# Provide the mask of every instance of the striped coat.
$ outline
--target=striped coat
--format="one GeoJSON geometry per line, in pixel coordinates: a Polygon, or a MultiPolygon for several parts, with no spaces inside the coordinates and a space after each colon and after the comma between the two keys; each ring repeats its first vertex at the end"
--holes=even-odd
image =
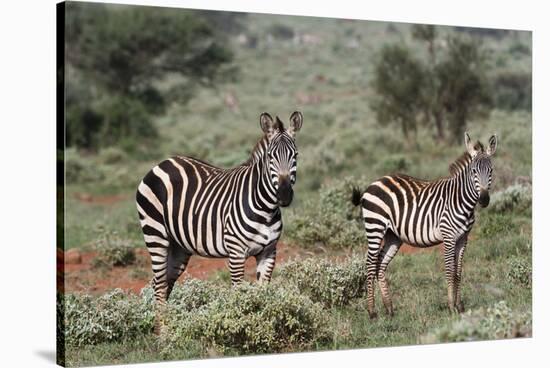
{"type": "MultiPolygon", "coordinates": [[[[280,207],[287,207],[293,199],[293,186],[296,180],[297,150],[295,143],[295,134],[301,127],[303,118],[301,113],[295,112],[291,116],[289,129],[285,129],[278,117],[274,121],[268,113],[261,114],[260,122],[264,135],[255,146],[249,160],[234,168],[222,169],[192,157],[178,156],[163,161],[149,171],[138,186],[136,197],[137,208],[145,242],[151,257],[155,298],[159,306],[164,305],[176,281],[185,269],[192,255],[214,258],[228,258],[232,282],[239,283],[244,275],[244,264],[248,257],[255,256],[257,261],[257,280],[269,282],[275,263],[277,242],[282,232],[283,225],[280,207]]],[[[157,314],[157,332],[161,322],[157,314]]]]}
{"type": "Polygon", "coordinates": [[[385,274],[387,267],[403,242],[419,247],[430,247],[443,243],[448,294],[448,304],[451,309],[462,311],[463,307],[460,297],[460,286],[463,257],[468,235],[474,224],[474,210],[477,203],[484,207],[489,204],[489,194],[492,178],[492,168],[491,157],[496,149],[496,136],[491,136],[487,150],[478,142],[473,145],[468,134],[465,135],[466,152],[450,166],[451,176],[431,181],[417,179],[403,174],[386,176],[373,182],[363,194],[354,190],[353,203],[361,206],[368,243],[368,251],[367,266],[368,270],[367,293],[369,316],[376,316],[374,309],[374,280],[378,280],[384,304],[388,313],[393,315],[393,307],[385,274]]]}

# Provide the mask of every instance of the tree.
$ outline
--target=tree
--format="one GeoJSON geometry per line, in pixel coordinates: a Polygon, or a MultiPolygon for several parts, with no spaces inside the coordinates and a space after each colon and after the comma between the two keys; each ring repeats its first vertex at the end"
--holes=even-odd
{"type": "Polygon", "coordinates": [[[67,30],[67,69],[72,72],[67,88],[67,144],[90,148],[115,144],[123,140],[154,137],[156,132],[151,122],[151,115],[163,113],[167,105],[172,101],[187,102],[197,86],[210,86],[227,76],[232,54],[225,44],[223,34],[216,32],[199,12],[151,7],[69,3],[66,12],[67,30]]]}
{"type": "Polygon", "coordinates": [[[422,110],[421,93],[425,84],[425,73],[419,61],[412,57],[408,49],[400,45],[388,45],[383,47],[380,57],[375,66],[375,76],[373,82],[373,87],[377,94],[371,105],[377,116],[377,120],[381,123],[397,122],[406,138],[410,139],[412,133],[416,132],[418,116],[422,110]]]}
{"type": "Polygon", "coordinates": [[[439,141],[445,140],[445,130],[450,132],[449,139],[460,142],[467,121],[477,115],[483,113],[492,105],[486,75],[486,58],[480,40],[455,36],[448,37],[445,46],[436,47],[437,33],[435,27],[430,25],[414,25],[412,29],[413,38],[427,44],[427,62],[422,62],[412,57],[410,52],[405,46],[383,46],[380,57],[375,66],[374,89],[377,94],[372,106],[377,115],[378,120],[382,123],[394,122],[401,125],[405,138],[410,139],[409,132],[416,131],[420,112],[424,113],[422,123],[435,127],[436,137],[439,141]]]}
{"type": "Polygon", "coordinates": [[[451,36],[448,40],[448,51],[444,60],[437,65],[435,72],[441,88],[441,103],[448,116],[449,129],[451,136],[457,143],[461,143],[467,120],[477,115],[483,115],[492,103],[489,91],[489,86],[486,76],[485,55],[477,40],[451,36]]]}

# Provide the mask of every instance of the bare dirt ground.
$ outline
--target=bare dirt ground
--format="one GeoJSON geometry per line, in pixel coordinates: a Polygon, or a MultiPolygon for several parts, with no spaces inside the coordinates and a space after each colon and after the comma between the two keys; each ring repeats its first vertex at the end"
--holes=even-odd
{"type": "MultiPolygon", "coordinates": [[[[149,255],[146,249],[136,249],[136,262],[131,266],[106,268],[102,267],[94,267],[93,262],[97,256],[97,252],[80,252],[80,260],[70,261],[69,252],[65,252],[64,275],[64,288],[66,292],[83,292],[93,294],[99,294],[117,288],[137,293],[150,282],[152,274],[149,255]]],[[[178,282],[188,278],[209,279],[219,272],[227,270],[227,259],[212,259],[195,256],[192,257],[186,270],[178,282]]],[[[277,249],[277,263],[280,264],[301,257],[300,253],[295,247],[290,247],[285,244],[278,244],[277,249]]],[[[252,256],[245,264],[245,278],[251,281],[255,279],[255,260],[252,256]]],[[[60,251],[57,257],[63,257],[60,251]]]]}

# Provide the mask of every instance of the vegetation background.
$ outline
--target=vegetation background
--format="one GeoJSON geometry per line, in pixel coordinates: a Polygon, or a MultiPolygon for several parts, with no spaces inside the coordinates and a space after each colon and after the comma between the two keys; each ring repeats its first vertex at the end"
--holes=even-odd
{"type": "Polygon", "coordinates": [[[231,298],[227,271],[215,272],[205,281],[187,281],[175,297],[171,334],[159,341],[151,334],[151,297],[147,287],[138,295],[120,291],[96,292],[81,272],[72,276],[80,283],[80,292],[67,292],[66,299],[60,298],[60,335],[67,365],[122,363],[282,351],[321,350],[531,336],[531,34],[527,32],[449,27],[424,27],[395,23],[74,3],[66,5],[66,150],[57,156],[65,161],[64,224],[59,224],[58,234],[64,234],[63,251],[94,252],[92,273],[109,277],[110,268],[126,269],[138,280],[150,279],[152,273],[135,250],[144,248],[134,203],[135,188],[147,171],[162,159],[177,154],[191,155],[227,168],[245,161],[260,135],[259,114],[265,110],[286,120],[293,110],[303,111],[305,123],[297,139],[300,154],[296,195],[292,207],[284,211],[285,231],[281,240],[297,259],[276,268],[275,281],[266,291],[244,285],[237,300],[231,298]],[[465,129],[484,143],[493,132],[499,136],[492,204],[480,212],[466,255],[463,293],[468,312],[459,317],[447,314],[442,256],[438,252],[400,253],[388,269],[398,315],[392,319],[368,320],[361,287],[364,274],[361,262],[366,246],[358,210],[348,205],[349,185],[365,186],[381,175],[398,171],[422,178],[446,176],[448,165],[464,151],[460,138],[465,129]],[[238,305],[245,302],[251,307],[243,312],[238,305]],[[254,321],[270,321],[262,329],[254,321]]]}

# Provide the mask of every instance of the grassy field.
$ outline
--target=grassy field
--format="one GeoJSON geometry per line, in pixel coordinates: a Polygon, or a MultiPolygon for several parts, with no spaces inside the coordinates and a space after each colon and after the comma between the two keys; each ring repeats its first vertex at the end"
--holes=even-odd
{"type": "MultiPolygon", "coordinates": [[[[303,242],[295,224],[300,218],[315,221],[314,214],[323,204],[322,190],[338,186],[346,177],[365,186],[378,177],[396,170],[422,178],[447,176],[449,164],[463,152],[465,147],[436,143],[428,130],[419,130],[415,143],[405,143],[396,127],[379,125],[369,107],[372,62],[383,43],[401,42],[411,44],[409,25],[298,17],[251,15],[247,17],[248,35],[258,36],[258,45],[252,48],[232,40],[239,72],[238,81],[202,91],[186,105],[173,104],[166,115],[156,118],[161,138],[159,146],[142,148],[142,154],[130,155],[114,147],[92,154],[68,150],[66,157],[67,167],[65,249],[91,250],[102,235],[114,233],[136,248],[144,247],[133,197],[138,183],[148,170],[159,161],[174,154],[192,155],[221,166],[229,167],[244,161],[260,136],[259,115],[265,110],[286,122],[292,111],[299,110],[304,113],[304,125],[297,139],[300,155],[295,199],[291,207],[283,212],[285,231],[281,241],[295,248],[309,250],[313,257],[334,260],[336,255],[359,257],[365,253],[364,242],[341,244],[337,247],[321,242],[303,242]],[[267,37],[274,24],[289,26],[300,37],[286,40],[267,37]],[[228,95],[234,96],[239,104],[229,106],[224,102],[228,95]]],[[[419,343],[524,336],[518,329],[526,325],[530,328],[531,299],[530,275],[531,259],[531,205],[529,196],[509,205],[479,211],[466,253],[462,291],[467,312],[462,316],[450,315],[447,309],[443,262],[440,251],[398,254],[388,270],[397,315],[392,320],[381,313],[378,320],[369,320],[364,296],[358,295],[344,305],[322,306],[330,333],[306,345],[289,345],[276,351],[323,350],[406,345],[419,343]],[[508,312],[494,311],[502,300],[508,312]]],[[[494,191],[502,191],[519,182],[530,192],[532,155],[531,146],[531,113],[527,111],[507,111],[494,109],[487,117],[468,122],[469,135],[484,142],[495,132],[499,137],[499,147],[493,162],[495,167],[494,191]]],[[[144,324],[143,330],[131,335],[78,346],[66,345],[66,363],[71,366],[156,361],[163,359],[187,359],[247,353],[237,350],[223,350],[207,341],[186,341],[183,348],[167,351],[144,324]]],[[[492,73],[510,70],[531,72],[531,53],[516,54],[517,45],[531,48],[531,33],[516,32],[499,39],[484,37],[485,47],[489,50],[492,73]]],[[[284,289],[287,276],[278,267],[274,276],[276,290],[284,289]]],[[[217,287],[228,288],[227,275],[217,275],[217,287]]],[[[439,32],[454,32],[450,27],[440,27],[439,32]]],[[[377,306],[381,312],[381,301],[378,297],[377,306]]]]}

